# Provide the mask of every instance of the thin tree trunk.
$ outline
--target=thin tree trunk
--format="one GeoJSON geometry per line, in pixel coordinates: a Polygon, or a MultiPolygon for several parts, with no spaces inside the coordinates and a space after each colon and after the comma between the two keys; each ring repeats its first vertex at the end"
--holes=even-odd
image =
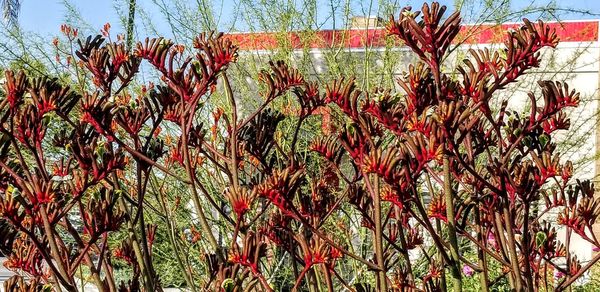
{"type": "Polygon", "coordinates": [[[127,24],[126,33],[126,45],[128,50],[130,51],[134,48],[133,47],[135,16],[136,4],[136,0],[129,0],[129,11],[127,24]]]}

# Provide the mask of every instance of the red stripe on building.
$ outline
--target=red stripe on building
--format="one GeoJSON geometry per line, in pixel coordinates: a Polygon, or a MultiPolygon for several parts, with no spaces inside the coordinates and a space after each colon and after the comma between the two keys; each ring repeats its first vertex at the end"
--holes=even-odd
{"type": "MultiPolygon", "coordinates": [[[[399,45],[399,41],[395,38],[386,37],[386,30],[382,28],[371,29],[327,30],[312,32],[268,33],[232,33],[227,36],[242,50],[270,50],[280,47],[299,49],[305,48],[320,49],[343,47],[348,48],[383,47],[389,42],[399,45]]],[[[505,24],[501,25],[463,25],[455,43],[481,44],[500,43],[504,40],[509,29],[518,29],[520,25],[516,24],[505,24]]],[[[561,23],[555,22],[547,23],[551,28],[555,29],[558,36],[562,42],[589,42],[598,41],[598,21],[583,21],[579,22],[567,22],[561,23]]]]}

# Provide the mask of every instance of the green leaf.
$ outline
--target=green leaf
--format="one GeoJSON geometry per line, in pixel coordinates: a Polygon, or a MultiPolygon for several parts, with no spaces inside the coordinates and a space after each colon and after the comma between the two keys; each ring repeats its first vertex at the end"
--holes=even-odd
{"type": "Polygon", "coordinates": [[[539,136],[539,140],[542,147],[543,148],[547,145],[550,140],[550,136],[547,135],[547,134],[543,134],[539,136]]]}
{"type": "Polygon", "coordinates": [[[532,143],[532,141],[531,137],[527,136],[522,140],[523,145],[525,145],[527,147],[531,147],[532,143]]]}
{"type": "Polygon", "coordinates": [[[536,247],[540,247],[541,246],[545,243],[547,239],[547,235],[543,232],[542,233],[541,231],[536,233],[535,241],[536,243],[536,247]]]}
{"type": "Polygon", "coordinates": [[[513,130],[513,134],[514,136],[518,136],[522,133],[522,129],[521,128],[517,128],[513,130]]]}
{"type": "Polygon", "coordinates": [[[230,292],[234,291],[234,283],[233,279],[229,278],[228,278],[224,280],[221,286],[226,292],[230,292]]]}

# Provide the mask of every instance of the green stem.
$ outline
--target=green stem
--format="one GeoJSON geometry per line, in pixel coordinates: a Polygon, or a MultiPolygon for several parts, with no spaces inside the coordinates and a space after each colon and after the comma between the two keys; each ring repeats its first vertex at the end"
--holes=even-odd
{"type": "Polygon", "coordinates": [[[192,198],[200,223],[201,227],[205,234],[204,234],[213,248],[214,248],[217,255],[223,261],[225,258],[219,245],[216,240],[203,209],[198,192],[196,188],[196,184],[194,178],[195,173],[193,168],[192,168],[190,155],[189,150],[187,144],[187,131],[184,129],[182,136],[183,143],[182,144],[184,158],[184,162],[186,170],[188,174],[190,182],[190,188],[192,192],[192,198]]]}
{"type": "MultiPolygon", "coordinates": [[[[151,291],[151,287],[153,286],[152,281],[153,281],[151,276],[146,265],[142,251],[140,250],[140,246],[138,242],[137,236],[135,232],[135,228],[133,224],[131,216],[129,216],[129,220],[127,220],[127,224],[128,236],[131,241],[131,245],[134,251],[135,256],[137,261],[140,268],[140,271],[143,276],[144,281],[143,282],[146,290],[151,291]]],[[[125,201],[125,199],[121,196],[119,200],[122,210],[128,212],[125,201]]]]}
{"type": "Polygon", "coordinates": [[[67,283],[64,283],[68,291],[77,291],[71,276],[68,274],[63,262],[62,257],[57,244],[56,240],[54,236],[54,231],[50,224],[46,210],[44,205],[40,208],[39,208],[41,215],[43,223],[43,227],[45,232],[47,236],[51,251],[53,255],[53,258],[57,265],[59,271],[67,283]]]}
{"type": "Polygon", "coordinates": [[[160,290],[160,287],[157,287],[155,281],[154,282],[155,276],[151,259],[151,252],[147,242],[146,229],[145,231],[144,208],[143,204],[145,193],[145,186],[142,181],[143,179],[143,173],[142,173],[140,161],[138,161],[136,170],[137,174],[137,195],[139,200],[138,205],[139,218],[138,225],[140,232],[142,252],[144,263],[147,269],[148,282],[150,287],[151,287],[152,291],[160,290]]]}
{"type": "MultiPolygon", "coordinates": [[[[441,273],[441,278],[440,282],[441,290],[443,291],[447,291],[446,274],[445,270],[442,270],[441,273]]],[[[442,225],[439,219],[436,218],[435,221],[436,225],[436,229],[438,232],[438,234],[443,234],[443,230],[442,225]]],[[[438,252],[438,261],[443,262],[443,258],[442,254],[438,252]]]]}
{"type": "Polygon", "coordinates": [[[365,183],[371,194],[374,200],[374,213],[375,233],[374,244],[377,263],[380,269],[378,272],[378,277],[379,287],[380,291],[387,291],[387,283],[386,272],[383,253],[383,237],[381,215],[381,201],[377,184],[373,187],[370,182],[369,176],[367,174],[364,179],[365,183]]]}
{"type": "Polygon", "coordinates": [[[194,285],[192,272],[189,265],[184,264],[183,260],[180,255],[184,255],[177,241],[176,230],[176,223],[174,222],[175,216],[170,212],[164,192],[158,187],[155,188],[160,191],[157,195],[157,201],[158,201],[163,213],[168,216],[166,218],[167,222],[167,226],[169,234],[168,238],[175,251],[175,257],[180,269],[184,271],[183,275],[186,282],[187,286],[191,288],[192,292],[196,292],[196,286],[194,285]]]}
{"type": "MultiPolygon", "coordinates": [[[[489,291],[489,287],[488,285],[489,279],[487,262],[485,253],[482,248],[477,247],[478,257],[478,263],[482,270],[479,274],[481,289],[483,291],[489,291]]],[[[480,214],[479,207],[477,204],[475,212],[475,223],[478,239],[485,246],[485,238],[482,232],[480,214]]]]}
{"type": "MultiPolygon", "coordinates": [[[[133,221],[134,219],[131,213],[127,207],[127,203],[123,195],[119,195],[118,201],[120,209],[127,215],[126,219],[128,236],[131,241],[131,245],[134,251],[135,256],[138,264],[140,268],[140,271],[143,277],[143,284],[146,290],[150,290],[152,284],[149,282],[153,280],[150,274],[148,274],[148,270],[146,266],[146,262],[143,257],[143,255],[139,247],[139,245],[135,231],[135,227],[133,221]]],[[[119,180],[115,172],[111,173],[114,182],[115,190],[118,193],[122,191],[121,189],[119,180]]]]}
{"type": "Polygon", "coordinates": [[[448,222],[448,230],[450,246],[450,253],[452,262],[450,264],[451,275],[453,283],[453,290],[458,292],[462,290],[462,279],[459,266],[460,262],[459,255],[458,241],[457,237],[456,224],[454,209],[454,200],[453,202],[454,192],[452,186],[449,157],[448,154],[444,154],[443,159],[444,192],[446,204],[446,214],[448,222]]]}
{"type": "Polygon", "coordinates": [[[514,232],[512,226],[512,221],[507,204],[503,208],[503,212],[506,229],[508,244],[508,249],[510,257],[510,261],[514,277],[515,290],[520,291],[523,289],[523,285],[520,267],[519,265],[519,261],[516,249],[516,244],[514,232]]]}

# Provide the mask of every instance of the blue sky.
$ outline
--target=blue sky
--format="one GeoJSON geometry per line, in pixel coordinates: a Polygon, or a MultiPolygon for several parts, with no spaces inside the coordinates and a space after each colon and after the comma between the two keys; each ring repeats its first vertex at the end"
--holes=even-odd
{"type": "MultiPolygon", "coordinates": [[[[66,17],[68,11],[63,1],[55,0],[22,0],[22,5],[19,20],[21,26],[24,31],[33,32],[46,37],[58,34],[60,25],[68,21],[66,17]]],[[[114,7],[120,2],[122,8],[126,9],[128,0],[72,0],[72,4],[79,11],[82,18],[98,31],[106,22],[110,22],[115,30],[119,31],[119,18],[114,7]]],[[[557,0],[559,6],[576,10],[590,11],[596,15],[583,15],[576,13],[563,12],[562,19],[579,19],[600,18],[600,0],[575,0],[565,1],[557,0]]],[[[159,32],[169,35],[169,28],[163,15],[155,3],[169,0],[137,0],[151,19],[159,32]]],[[[235,12],[235,7],[239,4],[238,0],[212,0],[213,8],[221,13],[220,28],[228,25],[230,19],[235,12]]],[[[353,1],[353,13],[358,15],[365,11],[365,6],[367,2],[353,1]]],[[[517,9],[528,5],[532,0],[511,0],[511,8],[517,9]]],[[[421,3],[421,1],[413,1],[400,0],[399,4],[403,6],[409,3],[421,3]]],[[[544,5],[552,0],[534,0],[537,5],[544,5]]],[[[455,2],[446,0],[441,2],[451,6],[455,2]]],[[[325,26],[331,25],[324,20],[325,26]]],[[[197,0],[189,1],[197,4],[197,0]]],[[[326,4],[330,1],[321,1],[326,4]]]]}
{"type": "MultiPolygon", "coordinates": [[[[19,18],[19,22],[23,30],[30,31],[42,34],[58,34],[61,24],[68,22],[66,18],[68,10],[62,1],[52,0],[22,0],[19,18]]],[[[99,29],[107,22],[114,23],[118,23],[118,17],[113,7],[113,1],[109,0],[85,0],[81,1],[74,1],[73,3],[80,12],[82,17],[93,26],[99,29]]]]}

